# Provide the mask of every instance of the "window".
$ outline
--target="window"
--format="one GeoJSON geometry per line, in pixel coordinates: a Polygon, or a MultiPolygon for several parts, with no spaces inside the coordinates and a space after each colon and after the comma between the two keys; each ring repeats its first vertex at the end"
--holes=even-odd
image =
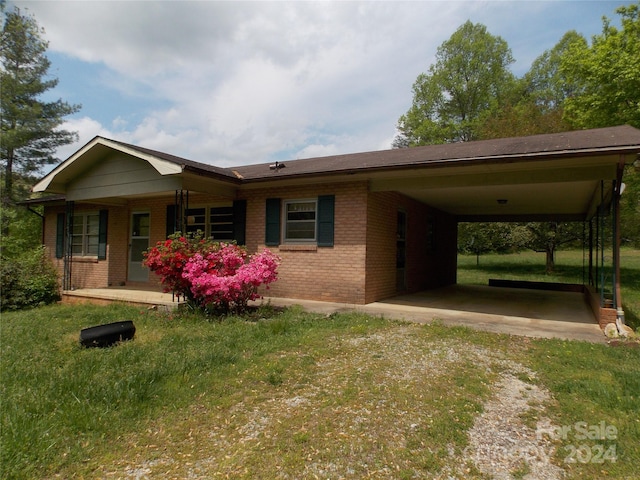
{"type": "Polygon", "coordinates": [[[267,198],[265,204],[265,246],[279,246],[283,240],[287,243],[309,243],[316,242],[318,247],[334,247],[334,227],[335,195],[322,195],[312,199],[288,200],[283,202],[280,198],[267,198]]]}
{"type": "Polygon", "coordinates": [[[284,233],[284,240],[294,242],[316,241],[316,223],[317,199],[311,199],[309,200],[298,200],[286,201],[284,204],[284,214],[285,218],[284,233]]]}
{"type": "Polygon", "coordinates": [[[186,210],[187,224],[186,229],[187,233],[203,232],[205,236],[217,241],[229,241],[234,240],[234,211],[233,206],[218,206],[214,207],[204,207],[190,208],[186,210]]]}
{"type": "Polygon", "coordinates": [[[75,214],[73,217],[72,242],[72,254],[75,256],[98,256],[100,238],[99,234],[100,226],[100,215],[97,213],[86,213],[84,214],[75,214]]]}

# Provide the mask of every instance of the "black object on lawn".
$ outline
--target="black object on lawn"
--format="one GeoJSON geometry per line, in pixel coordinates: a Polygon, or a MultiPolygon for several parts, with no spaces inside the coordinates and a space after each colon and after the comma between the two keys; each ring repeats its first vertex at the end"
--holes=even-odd
{"type": "Polygon", "coordinates": [[[121,341],[133,339],[136,330],[132,321],[120,321],[116,322],[82,329],[80,333],[80,342],[83,347],[107,347],[121,341]]]}

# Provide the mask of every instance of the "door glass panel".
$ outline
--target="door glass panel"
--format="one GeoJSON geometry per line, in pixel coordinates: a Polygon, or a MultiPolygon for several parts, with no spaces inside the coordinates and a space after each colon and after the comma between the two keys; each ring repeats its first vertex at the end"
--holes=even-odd
{"type": "Polygon", "coordinates": [[[145,259],[143,253],[148,247],[148,239],[132,239],[131,243],[132,247],[131,256],[131,262],[141,262],[145,259]]]}

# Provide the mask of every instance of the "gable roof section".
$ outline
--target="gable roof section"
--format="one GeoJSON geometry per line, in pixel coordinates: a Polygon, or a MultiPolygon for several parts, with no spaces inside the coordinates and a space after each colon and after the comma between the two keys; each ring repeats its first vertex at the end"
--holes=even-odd
{"type": "Polygon", "coordinates": [[[199,175],[214,177],[237,182],[237,178],[230,170],[196,162],[165,153],[97,136],[87,144],[56,167],[36,184],[32,190],[36,192],[65,193],[65,185],[102,159],[109,150],[127,154],[148,162],[161,176],[170,175],[177,175],[187,171],[192,171],[199,175]]]}

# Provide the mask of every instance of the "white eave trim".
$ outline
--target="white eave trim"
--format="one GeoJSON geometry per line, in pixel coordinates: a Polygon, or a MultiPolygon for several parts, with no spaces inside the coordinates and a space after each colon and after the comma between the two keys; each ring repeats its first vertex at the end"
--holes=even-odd
{"type": "Polygon", "coordinates": [[[139,158],[146,161],[162,176],[169,175],[179,174],[183,172],[183,165],[178,164],[161,159],[149,154],[144,153],[127,147],[118,143],[102,137],[96,137],[66,160],[56,167],[42,179],[33,186],[32,192],[45,192],[51,184],[56,176],[66,169],[90,150],[97,145],[103,145],[114,150],[139,158]]]}

